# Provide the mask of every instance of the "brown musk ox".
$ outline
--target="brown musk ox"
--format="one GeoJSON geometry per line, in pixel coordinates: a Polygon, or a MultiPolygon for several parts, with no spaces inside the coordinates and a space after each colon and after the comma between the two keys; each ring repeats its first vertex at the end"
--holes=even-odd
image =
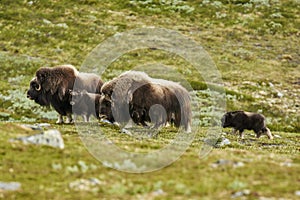
{"type": "Polygon", "coordinates": [[[127,95],[129,90],[132,88],[138,88],[140,85],[148,83],[150,81],[150,77],[146,73],[142,72],[134,71],[129,71],[123,73],[110,81],[104,83],[101,88],[100,92],[102,96],[100,100],[100,114],[101,118],[105,118],[112,122],[117,122],[123,124],[128,122],[131,118],[128,107],[127,95]]]}
{"type": "Polygon", "coordinates": [[[252,130],[256,133],[256,137],[259,138],[262,134],[267,135],[269,139],[273,139],[273,137],[270,131],[266,126],[265,117],[261,114],[249,112],[241,111],[232,111],[224,114],[221,120],[223,129],[224,128],[229,127],[233,127],[233,132],[239,131],[240,137],[243,138],[243,132],[246,128],[248,130],[252,130]]]}
{"type": "Polygon", "coordinates": [[[100,115],[108,115],[101,111],[103,106],[106,110],[110,110],[104,104],[103,100],[110,101],[111,108],[109,117],[113,117],[116,122],[125,123],[132,119],[136,124],[148,125],[144,122],[150,122],[154,123],[154,127],[158,127],[169,122],[174,118],[174,123],[176,127],[183,126],[187,132],[191,132],[191,108],[190,97],[188,91],[178,83],[149,77],[146,73],[137,71],[129,71],[122,74],[116,78],[103,84],[101,91],[102,97],[100,103],[100,115]]]}
{"type": "Polygon", "coordinates": [[[74,121],[76,115],[80,115],[84,118],[84,122],[89,122],[89,119],[91,115],[95,116],[98,120],[99,118],[99,106],[101,94],[91,93],[89,93],[85,90],[79,91],[74,90],[76,91],[69,90],[69,101],[72,106],[72,110],[74,115],[74,121]]]}
{"type": "Polygon", "coordinates": [[[86,73],[82,73],[77,71],[74,66],[70,65],[59,65],[61,66],[49,67],[43,67],[39,68],[36,72],[36,76],[31,80],[29,89],[27,92],[27,97],[34,101],[42,106],[51,106],[59,113],[59,117],[56,123],[63,123],[63,116],[67,116],[66,123],[72,123],[72,106],[70,105],[68,91],[73,88],[80,89],[84,89],[92,93],[99,93],[101,87],[103,83],[100,77],[94,74],[86,73]]]}

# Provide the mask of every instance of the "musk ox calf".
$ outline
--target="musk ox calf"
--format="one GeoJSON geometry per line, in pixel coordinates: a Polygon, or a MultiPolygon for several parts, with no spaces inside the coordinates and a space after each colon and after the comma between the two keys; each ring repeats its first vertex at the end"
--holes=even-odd
{"type": "Polygon", "coordinates": [[[88,122],[91,115],[95,116],[98,120],[99,118],[99,111],[100,107],[99,106],[101,94],[89,93],[85,90],[81,91],[75,91],[69,90],[69,101],[72,106],[72,108],[73,114],[82,116],[84,120],[84,122],[88,122]]]}
{"type": "Polygon", "coordinates": [[[223,128],[230,127],[232,127],[234,132],[239,131],[240,137],[243,138],[243,132],[245,129],[249,130],[253,130],[256,134],[257,138],[258,138],[263,134],[267,135],[269,139],[273,139],[273,137],[270,131],[266,126],[265,118],[263,115],[255,113],[240,111],[231,111],[233,112],[228,112],[224,114],[221,120],[223,128]]]}
{"type": "Polygon", "coordinates": [[[191,132],[191,110],[190,97],[188,91],[179,84],[171,81],[151,78],[144,72],[132,71],[128,71],[110,81],[102,85],[101,92],[102,96],[100,102],[100,116],[104,115],[109,117],[120,123],[125,123],[132,119],[136,124],[148,125],[144,122],[150,122],[154,123],[154,127],[158,127],[169,122],[174,118],[174,123],[176,127],[183,126],[187,132],[191,132]],[[104,110],[109,111],[107,115],[104,110]],[[106,105],[111,106],[110,108],[106,105]]]}
{"type": "Polygon", "coordinates": [[[68,91],[73,88],[87,91],[93,93],[99,93],[101,87],[103,83],[99,76],[94,74],[86,73],[81,73],[76,70],[72,65],[60,65],[52,68],[46,67],[42,67],[36,71],[36,76],[31,80],[29,89],[27,92],[27,97],[34,101],[42,106],[51,106],[59,113],[59,117],[56,123],[63,123],[63,116],[67,116],[66,123],[72,123],[72,107],[70,104],[68,91]]]}

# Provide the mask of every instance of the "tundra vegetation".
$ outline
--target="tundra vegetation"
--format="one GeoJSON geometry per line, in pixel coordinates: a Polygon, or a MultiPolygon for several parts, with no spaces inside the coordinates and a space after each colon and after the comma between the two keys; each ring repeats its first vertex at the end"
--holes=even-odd
{"type": "MultiPolygon", "coordinates": [[[[298,0],[201,0],[197,1],[167,0],[132,0],[128,1],[88,0],[69,1],[39,0],[1,0],[0,5],[0,134],[0,181],[8,182],[13,181],[22,183],[18,191],[5,191],[0,189],[0,198],[9,199],[131,199],[227,199],[244,196],[248,199],[299,199],[300,145],[300,57],[299,53],[300,21],[299,16],[300,4],[298,0]],[[195,120],[199,120],[201,127],[196,133],[194,141],[183,155],[173,164],[156,172],[141,174],[130,174],[117,171],[104,166],[90,154],[80,140],[75,125],[55,125],[57,114],[53,109],[43,108],[26,98],[26,91],[36,70],[42,66],[51,66],[68,63],[74,65],[80,70],[80,66],[89,52],[105,39],[119,32],[148,26],[166,28],[175,30],[198,42],[209,54],[222,75],[226,94],[227,110],[243,110],[261,113],[266,117],[268,127],[274,136],[273,141],[264,136],[257,140],[251,131],[245,131],[245,139],[239,139],[236,135],[223,134],[232,143],[216,146],[206,158],[198,159],[199,151],[206,137],[206,131],[210,125],[210,117],[214,115],[215,102],[211,100],[212,93],[218,94],[218,89],[210,90],[192,66],[183,59],[168,52],[152,49],[135,50],[124,55],[110,65],[102,76],[103,81],[110,80],[122,72],[143,64],[156,62],[172,67],[183,75],[193,88],[194,95],[201,108],[195,120]],[[36,133],[18,126],[25,123],[32,124],[46,121],[60,131],[65,142],[64,150],[44,146],[26,145],[16,142],[9,142],[13,138],[36,133]]],[[[120,133],[115,126],[103,125],[104,132],[116,144],[127,151],[138,152],[147,152],[162,148],[174,138],[176,131],[173,127],[163,128],[156,138],[140,139],[120,133]]],[[[159,73],[160,77],[176,81],[176,75],[159,73]]],[[[230,128],[223,131],[230,132],[230,128]]]]}

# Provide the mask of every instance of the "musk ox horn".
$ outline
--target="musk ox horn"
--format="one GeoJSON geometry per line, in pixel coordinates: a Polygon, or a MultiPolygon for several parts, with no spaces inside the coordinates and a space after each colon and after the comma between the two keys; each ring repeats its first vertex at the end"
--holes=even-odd
{"type": "Polygon", "coordinates": [[[36,91],[40,91],[41,90],[41,86],[42,85],[38,84],[38,87],[35,87],[36,91]]]}

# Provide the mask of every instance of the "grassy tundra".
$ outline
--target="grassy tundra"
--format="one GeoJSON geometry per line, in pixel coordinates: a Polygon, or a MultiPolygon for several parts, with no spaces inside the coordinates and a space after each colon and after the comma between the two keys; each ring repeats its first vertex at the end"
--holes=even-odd
{"type": "MultiPolygon", "coordinates": [[[[31,0],[1,0],[0,5],[0,123],[0,181],[8,182],[12,181],[21,182],[21,188],[16,191],[5,191],[0,189],[0,198],[9,199],[160,199],[228,199],[236,197],[250,199],[294,199],[299,198],[300,149],[300,49],[299,45],[300,27],[299,11],[300,5],[298,0],[222,0],[184,1],[180,0],[152,1],[134,0],[130,1],[82,0],[77,1],[31,0]],[[76,127],[72,125],[55,125],[56,114],[53,110],[40,107],[26,98],[26,91],[35,72],[40,67],[69,63],[79,68],[88,53],[104,40],[117,33],[148,26],[173,29],[198,42],[209,54],[221,73],[225,85],[227,110],[244,110],[263,113],[266,117],[269,128],[276,137],[269,141],[266,136],[256,139],[252,131],[245,131],[245,139],[239,139],[236,135],[225,134],[232,143],[212,150],[210,154],[203,159],[199,159],[198,155],[205,136],[214,103],[209,97],[211,92],[203,81],[196,76],[192,66],[180,57],[163,51],[151,49],[136,50],[124,55],[114,62],[102,76],[103,80],[109,80],[120,73],[143,63],[155,62],[174,67],[186,78],[193,88],[201,108],[199,118],[201,126],[188,150],[173,164],[158,171],[142,174],[132,174],[121,172],[104,166],[89,153],[78,136],[76,127]],[[36,133],[19,126],[24,123],[33,124],[38,122],[48,122],[53,127],[61,131],[65,144],[65,149],[61,150],[45,146],[26,145],[16,142],[9,142],[13,138],[36,133]]],[[[108,136],[115,144],[128,151],[145,152],[161,148],[170,142],[176,131],[172,128],[165,128],[156,138],[138,139],[119,133],[118,129],[111,126],[103,126],[108,136]]],[[[228,128],[223,132],[231,132],[228,128]]]]}

